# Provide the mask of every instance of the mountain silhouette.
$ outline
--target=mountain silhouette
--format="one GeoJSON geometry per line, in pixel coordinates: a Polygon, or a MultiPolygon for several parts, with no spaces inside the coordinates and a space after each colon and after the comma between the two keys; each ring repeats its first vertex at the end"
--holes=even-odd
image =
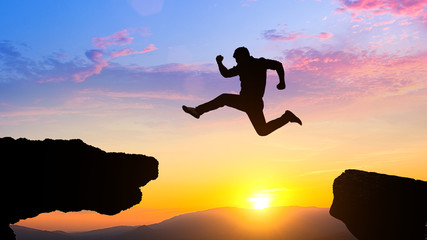
{"type": "MultiPolygon", "coordinates": [[[[148,240],[219,240],[235,240],[239,239],[252,240],[262,240],[266,239],[273,240],[356,240],[346,228],[344,224],[330,216],[327,209],[323,208],[305,207],[276,207],[262,210],[233,208],[220,208],[180,215],[156,224],[131,227],[118,227],[78,233],[69,233],[65,235],[66,239],[81,240],[137,240],[141,239],[148,240]]],[[[13,225],[14,230],[16,231],[18,240],[34,240],[43,238],[45,240],[54,240],[54,234],[51,239],[44,230],[30,236],[25,232],[35,231],[35,230],[13,225]]],[[[63,232],[52,232],[58,236],[65,237],[63,232]]]]}
{"type": "Polygon", "coordinates": [[[427,219],[427,182],[401,177],[357,170],[347,170],[335,179],[333,186],[334,198],[330,211],[331,215],[343,221],[351,232],[360,240],[423,240],[427,239],[426,225],[427,219]]]}
{"type": "Polygon", "coordinates": [[[0,239],[15,239],[13,232],[8,226],[22,219],[34,217],[41,213],[58,210],[63,212],[87,210],[92,210],[102,214],[112,215],[129,208],[141,201],[142,195],[140,188],[158,177],[158,162],[155,158],[142,155],[119,153],[109,153],[88,145],[80,140],[55,140],[47,139],[43,141],[34,141],[21,138],[16,140],[10,137],[0,138],[0,146],[2,157],[1,188],[3,192],[3,206],[1,218],[0,239]]]}

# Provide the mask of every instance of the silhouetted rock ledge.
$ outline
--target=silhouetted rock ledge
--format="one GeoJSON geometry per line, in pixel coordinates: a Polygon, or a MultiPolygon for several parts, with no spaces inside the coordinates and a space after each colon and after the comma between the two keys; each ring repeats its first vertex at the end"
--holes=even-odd
{"type": "Polygon", "coordinates": [[[333,185],[334,199],[330,210],[330,214],[344,222],[352,234],[360,240],[425,240],[425,226],[427,219],[427,182],[408,178],[355,170],[347,170],[342,174],[336,178],[333,185]]]}
{"type": "Polygon", "coordinates": [[[50,212],[57,210],[65,212],[87,210],[92,210],[102,214],[112,215],[129,208],[141,201],[142,195],[140,188],[158,177],[158,162],[155,158],[137,154],[109,153],[88,145],[80,140],[55,140],[47,139],[43,141],[7,138],[0,138],[1,169],[2,181],[1,185],[2,197],[1,232],[0,239],[16,239],[13,231],[9,228],[9,224],[13,224],[22,219],[34,217],[41,213],[50,212]]]}

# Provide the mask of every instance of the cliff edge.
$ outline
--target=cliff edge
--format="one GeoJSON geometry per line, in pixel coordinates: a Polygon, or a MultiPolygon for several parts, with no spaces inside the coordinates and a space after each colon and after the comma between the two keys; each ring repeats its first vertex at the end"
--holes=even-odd
{"type": "Polygon", "coordinates": [[[334,217],[344,222],[352,234],[360,240],[425,240],[425,226],[427,219],[427,182],[413,179],[357,170],[347,170],[335,179],[333,186],[334,199],[329,213],[334,217]]]}
{"type": "Polygon", "coordinates": [[[50,212],[57,210],[65,212],[87,210],[92,210],[102,214],[112,215],[129,208],[141,201],[142,195],[140,188],[158,177],[158,162],[155,158],[136,154],[114,153],[108,153],[99,149],[86,144],[80,140],[55,140],[47,139],[43,141],[7,138],[0,138],[1,170],[2,179],[1,184],[3,205],[0,229],[0,235],[2,239],[15,239],[14,232],[8,227],[22,219],[34,217],[41,213],[50,212]]]}

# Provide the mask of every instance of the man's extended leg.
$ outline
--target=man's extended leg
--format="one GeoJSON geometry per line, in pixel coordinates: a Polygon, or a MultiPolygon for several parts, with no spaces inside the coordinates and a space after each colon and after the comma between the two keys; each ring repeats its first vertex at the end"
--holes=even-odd
{"type": "Polygon", "coordinates": [[[262,109],[255,109],[247,112],[247,114],[250,119],[252,124],[256,131],[258,135],[263,136],[269,135],[271,133],[281,127],[285,125],[289,122],[295,122],[301,125],[303,125],[302,124],[301,120],[290,111],[286,111],[282,116],[276,119],[266,122],[262,109]]]}
{"type": "Polygon", "coordinates": [[[210,101],[200,105],[196,107],[196,110],[200,115],[210,111],[218,109],[218,108],[226,106],[234,108],[243,111],[244,105],[243,99],[240,95],[232,94],[226,94],[226,93],[220,95],[214,99],[210,101]]]}
{"type": "Polygon", "coordinates": [[[265,136],[286,124],[289,121],[286,121],[280,117],[267,123],[264,116],[262,109],[260,110],[252,110],[247,112],[247,114],[255,130],[259,136],[265,136]]]}
{"type": "Polygon", "coordinates": [[[203,114],[210,111],[217,109],[221,107],[227,106],[243,111],[244,105],[243,99],[240,95],[232,94],[222,94],[210,101],[200,105],[195,108],[187,107],[188,106],[183,106],[183,110],[188,113],[192,115],[193,117],[198,118],[203,114]]]}

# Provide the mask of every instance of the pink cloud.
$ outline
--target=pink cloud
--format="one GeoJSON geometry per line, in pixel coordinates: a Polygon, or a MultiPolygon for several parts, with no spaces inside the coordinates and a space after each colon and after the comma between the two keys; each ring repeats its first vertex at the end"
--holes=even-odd
{"type": "Polygon", "coordinates": [[[317,36],[317,38],[324,39],[328,39],[332,37],[333,35],[332,33],[322,32],[317,36]]]}
{"type": "Polygon", "coordinates": [[[91,76],[100,74],[103,68],[108,66],[109,65],[108,61],[104,60],[97,62],[92,66],[88,67],[73,74],[72,77],[73,81],[78,82],[84,82],[87,78],[91,76]]]}
{"type": "MultiPolygon", "coordinates": [[[[404,65],[404,63],[414,63],[421,64],[423,59],[427,59],[427,53],[413,56],[408,56],[400,57],[396,55],[390,55],[386,54],[378,55],[373,51],[350,52],[340,51],[319,51],[308,47],[295,49],[284,51],[286,57],[287,67],[297,71],[309,71],[316,70],[314,71],[323,70],[318,74],[330,74],[331,72],[341,71],[344,69],[359,69],[363,66],[379,67],[392,67],[396,65],[404,65]]],[[[396,36],[390,36],[390,38],[394,38],[396,36]]]]}
{"type": "MultiPolygon", "coordinates": [[[[93,49],[86,52],[86,57],[94,63],[94,65],[86,68],[73,74],[72,77],[75,82],[81,82],[85,81],[88,77],[100,74],[103,68],[109,66],[109,61],[113,59],[118,57],[144,53],[156,50],[157,49],[154,44],[149,44],[144,50],[140,51],[136,51],[131,48],[125,48],[120,50],[114,51],[108,54],[104,51],[108,46],[113,45],[117,45],[124,46],[132,43],[134,38],[129,36],[130,32],[126,29],[115,33],[110,36],[104,37],[99,37],[93,38],[93,44],[100,49],[93,49]]],[[[130,31],[138,33],[142,36],[146,36],[150,34],[147,28],[137,28],[130,31]]]]}
{"type": "Polygon", "coordinates": [[[82,82],[86,80],[87,78],[91,76],[100,74],[103,68],[108,66],[109,64],[108,60],[110,59],[106,58],[105,54],[102,50],[96,49],[92,49],[94,50],[90,50],[86,51],[86,57],[94,63],[92,66],[85,67],[77,71],[73,74],[72,75],[72,80],[76,82],[82,82]]]}
{"type": "Polygon", "coordinates": [[[154,44],[149,44],[145,49],[140,52],[144,53],[152,51],[157,50],[157,46],[156,48],[154,44]]]}
{"type": "Polygon", "coordinates": [[[285,51],[283,61],[287,76],[286,80],[293,91],[288,93],[289,99],[273,111],[281,112],[284,107],[293,106],[307,117],[343,119],[364,117],[368,114],[379,114],[389,111],[395,111],[395,106],[422,106],[419,100],[424,96],[427,89],[427,70],[424,65],[427,60],[427,52],[405,56],[389,54],[378,54],[374,51],[361,51],[357,52],[320,50],[307,47],[285,51]]]}
{"type": "Polygon", "coordinates": [[[110,36],[102,37],[97,37],[92,39],[94,46],[103,49],[110,45],[119,45],[123,46],[132,43],[132,42],[134,38],[133,37],[129,37],[129,33],[127,29],[123,30],[115,33],[110,36]]]}
{"type": "Polygon", "coordinates": [[[412,18],[419,18],[426,19],[426,15],[425,8],[427,5],[427,0],[339,0],[341,3],[341,7],[337,9],[340,13],[351,9],[355,13],[359,13],[365,11],[377,15],[389,13],[395,15],[408,16],[412,18]]]}
{"type": "Polygon", "coordinates": [[[351,52],[337,51],[320,51],[310,48],[302,48],[285,51],[285,66],[286,70],[292,73],[307,94],[316,93],[315,97],[319,97],[318,101],[335,101],[338,99],[351,99],[355,100],[359,97],[377,97],[407,94],[418,89],[427,89],[427,84],[425,80],[427,77],[427,71],[424,63],[427,62],[427,52],[416,55],[407,56],[403,56],[384,54],[379,55],[372,51],[351,52]]]}
{"type": "Polygon", "coordinates": [[[377,26],[375,27],[380,26],[387,25],[391,24],[395,22],[395,20],[390,20],[392,21],[387,21],[375,23],[373,26],[377,26]]]}
{"type": "Polygon", "coordinates": [[[131,48],[126,48],[121,50],[115,51],[112,52],[111,55],[112,58],[116,58],[118,57],[132,55],[137,54],[141,54],[156,50],[157,49],[154,44],[149,44],[144,50],[140,51],[136,51],[131,48]]]}
{"type": "Polygon", "coordinates": [[[114,50],[111,54],[111,57],[116,58],[118,57],[131,55],[136,53],[136,51],[135,51],[131,48],[126,48],[121,50],[115,51],[114,50]]]}

